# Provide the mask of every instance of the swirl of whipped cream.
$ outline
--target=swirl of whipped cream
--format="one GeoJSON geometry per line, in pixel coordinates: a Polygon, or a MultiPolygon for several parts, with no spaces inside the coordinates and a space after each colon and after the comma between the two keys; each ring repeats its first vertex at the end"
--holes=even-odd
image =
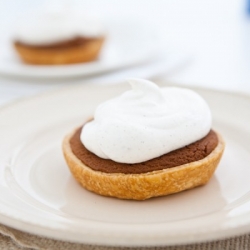
{"type": "Polygon", "coordinates": [[[202,138],[207,135],[211,128],[211,115],[210,110],[203,98],[193,91],[188,89],[173,87],[160,88],[150,81],[139,79],[130,79],[129,82],[132,87],[132,89],[115,98],[105,102],[97,107],[93,120],[87,123],[83,128],[81,134],[81,141],[87,149],[101,158],[110,159],[116,162],[127,163],[140,163],[155,158],[192,143],[202,138]]]}
{"type": "Polygon", "coordinates": [[[14,35],[14,39],[23,43],[33,45],[48,45],[63,41],[71,40],[77,37],[87,37],[93,38],[103,36],[105,32],[104,32],[103,28],[99,22],[95,19],[88,17],[82,13],[78,11],[70,9],[64,8],[59,8],[55,9],[44,9],[30,13],[20,19],[15,30],[14,35]]]}

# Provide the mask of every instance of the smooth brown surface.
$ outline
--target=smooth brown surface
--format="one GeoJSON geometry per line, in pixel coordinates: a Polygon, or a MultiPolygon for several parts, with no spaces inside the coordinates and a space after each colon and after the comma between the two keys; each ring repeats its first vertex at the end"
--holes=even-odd
{"type": "Polygon", "coordinates": [[[57,42],[52,44],[48,44],[34,45],[24,43],[20,41],[16,41],[15,44],[16,45],[29,47],[30,49],[34,48],[35,49],[60,49],[78,46],[82,46],[82,45],[86,44],[95,40],[95,38],[94,38],[76,37],[75,38],[68,40],[57,42]]]}
{"type": "Polygon", "coordinates": [[[218,138],[215,132],[211,130],[206,137],[196,142],[186,146],[182,148],[171,152],[162,156],[142,163],[132,164],[128,164],[113,162],[115,161],[100,158],[86,149],[81,142],[80,139],[81,128],[78,128],[70,140],[70,146],[73,153],[77,158],[87,166],[96,171],[99,171],[107,173],[113,173],[136,174],[145,173],[157,170],[160,170],[170,168],[197,161],[202,159],[209,155],[216,147],[218,144],[218,138]]]}
{"type": "Polygon", "coordinates": [[[75,38],[68,40],[63,41],[49,44],[42,44],[38,45],[28,44],[18,41],[15,42],[15,45],[23,46],[28,47],[31,49],[33,48],[36,49],[61,49],[70,47],[75,46],[81,46],[85,44],[93,41],[97,39],[94,38],[80,37],[75,37],[75,38]]]}

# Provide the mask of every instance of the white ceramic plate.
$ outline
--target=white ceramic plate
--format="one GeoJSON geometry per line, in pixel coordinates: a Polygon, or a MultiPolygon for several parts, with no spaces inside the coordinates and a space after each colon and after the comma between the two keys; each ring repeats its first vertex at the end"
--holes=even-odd
{"type": "Polygon", "coordinates": [[[214,176],[207,185],[177,194],[145,201],[129,201],[103,197],[87,191],[79,186],[71,175],[64,161],[61,149],[61,143],[64,135],[85,121],[92,113],[97,104],[127,89],[128,85],[104,86],[85,85],[77,86],[26,100],[4,107],[0,111],[0,222],[24,231],[59,239],[92,244],[133,246],[152,245],[166,245],[197,242],[217,239],[228,236],[236,235],[250,231],[250,184],[249,180],[250,172],[250,97],[239,95],[203,89],[196,89],[208,102],[212,110],[214,121],[213,127],[222,134],[226,142],[226,149],[221,162],[214,176]]]}
{"type": "Polygon", "coordinates": [[[111,71],[145,62],[157,55],[160,49],[155,32],[151,29],[147,29],[141,24],[137,22],[136,23],[127,21],[107,21],[107,37],[99,59],[93,62],[58,66],[45,66],[27,65],[22,62],[14,50],[11,43],[11,39],[9,38],[4,39],[1,44],[0,57],[0,74],[6,75],[28,77],[58,78],[80,76],[87,76],[111,71]]]}

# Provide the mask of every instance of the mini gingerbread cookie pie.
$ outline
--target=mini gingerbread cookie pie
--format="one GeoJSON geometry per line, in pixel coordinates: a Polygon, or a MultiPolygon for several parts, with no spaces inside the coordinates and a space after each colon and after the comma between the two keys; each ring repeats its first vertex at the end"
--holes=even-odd
{"type": "Polygon", "coordinates": [[[122,199],[144,200],[153,197],[167,195],[196,187],[207,183],[218,165],[224,150],[225,144],[221,136],[215,131],[211,129],[211,113],[205,101],[196,93],[188,89],[168,87],[160,88],[148,81],[133,78],[130,82],[133,89],[119,96],[100,105],[96,110],[93,120],[86,123],[81,127],[74,130],[66,136],[63,142],[63,153],[72,174],[83,187],[100,195],[116,197],[122,199]]]}
{"type": "Polygon", "coordinates": [[[93,61],[98,57],[105,39],[105,35],[102,26],[95,20],[86,19],[83,14],[66,9],[62,9],[58,11],[46,11],[44,10],[26,17],[21,20],[16,30],[13,43],[14,47],[21,58],[26,63],[40,65],[52,65],[69,64],[93,61]]]}

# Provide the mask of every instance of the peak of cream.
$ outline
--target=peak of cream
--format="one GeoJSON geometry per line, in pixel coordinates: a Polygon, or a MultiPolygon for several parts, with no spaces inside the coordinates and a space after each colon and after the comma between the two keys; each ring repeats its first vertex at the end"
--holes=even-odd
{"type": "Polygon", "coordinates": [[[90,38],[103,36],[104,32],[103,28],[99,22],[95,19],[88,17],[82,13],[75,10],[63,8],[59,8],[57,9],[44,9],[40,11],[35,11],[26,15],[26,16],[20,19],[16,27],[14,34],[14,39],[17,41],[32,45],[48,45],[59,42],[73,39],[77,37],[83,37],[90,38]]]}
{"type": "Polygon", "coordinates": [[[101,158],[110,159],[117,162],[126,163],[140,163],[155,158],[192,143],[202,138],[207,135],[211,128],[211,115],[210,110],[203,98],[193,91],[188,89],[173,87],[168,87],[160,88],[150,81],[139,79],[131,79],[127,81],[131,84],[132,89],[117,97],[103,103],[97,107],[93,120],[87,123],[83,128],[81,134],[81,141],[87,149],[101,158]]]}

